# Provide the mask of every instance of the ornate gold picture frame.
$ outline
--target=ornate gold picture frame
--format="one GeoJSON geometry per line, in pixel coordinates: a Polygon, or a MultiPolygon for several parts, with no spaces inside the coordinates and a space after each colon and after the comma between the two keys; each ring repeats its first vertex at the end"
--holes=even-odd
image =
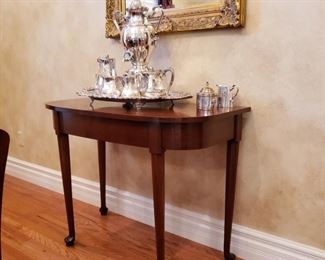
{"type": "MultiPolygon", "coordinates": [[[[160,32],[174,32],[198,30],[205,30],[223,28],[234,28],[243,27],[245,22],[245,10],[246,0],[211,0],[211,3],[180,9],[176,8],[166,9],[164,18],[162,21],[160,28],[160,32]]],[[[106,38],[118,37],[118,32],[113,23],[112,17],[115,10],[119,10],[125,13],[126,7],[125,0],[106,0],[106,38]]],[[[150,22],[154,23],[159,22],[153,18],[150,22]]]]}

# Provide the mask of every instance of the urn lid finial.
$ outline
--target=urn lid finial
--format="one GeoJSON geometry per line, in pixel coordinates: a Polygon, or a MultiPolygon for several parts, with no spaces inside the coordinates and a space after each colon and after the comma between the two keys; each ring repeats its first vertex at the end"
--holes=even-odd
{"type": "Polygon", "coordinates": [[[127,9],[128,12],[131,13],[142,13],[148,11],[148,8],[142,5],[142,2],[139,0],[132,0],[129,7],[127,9]]]}

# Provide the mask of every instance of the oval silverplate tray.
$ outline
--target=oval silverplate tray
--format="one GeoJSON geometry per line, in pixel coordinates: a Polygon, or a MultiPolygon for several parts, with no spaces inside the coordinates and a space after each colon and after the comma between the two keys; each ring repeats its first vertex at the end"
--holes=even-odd
{"type": "Polygon", "coordinates": [[[84,89],[82,90],[77,92],[77,95],[82,96],[89,97],[93,103],[95,100],[106,101],[117,102],[121,102],[126,103],[122,106],[126,108],[131,108],[135,105],[138,108],[142,106],[146,103],[157,102],[161,102],[170,101],[172,105],[174,105],[173,101],[178,100],[188,99],[193,97],[190,93],[179,91],[170,91],[168,96],[156,97],[131,97],[125,98],[127,97],[115,97],[111,95],[103,94],[99,93],[98,90],[94,89],[84,89]],[[143,104],[140,106],[138,105],[143,104]]]}
{"type": "Polygon", "coordinates": [[[106,94],[102,94],[100,93],[95,89],[84,89],[82,90],[77,92],[77,95],[81,96],[85,96],[95,100],[109,101],[122,102],[135,102],[139,101],[150,102],[156,102],[174,100],[188,99],[193,97],[190,93],[179,91],[170,91],[168,96],[156,97],[122,97],[118,97],[106,94]]]}

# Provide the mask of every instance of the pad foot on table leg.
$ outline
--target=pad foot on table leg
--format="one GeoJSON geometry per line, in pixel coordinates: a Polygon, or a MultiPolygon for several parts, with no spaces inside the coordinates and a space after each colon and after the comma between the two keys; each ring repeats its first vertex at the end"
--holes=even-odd
{"type": "Polygon", "coordinates": [[[236,255],[231,253],[224,253],[224,259],[227,260],[235,260],[236,259],[236,255]]]}
{"type": "Polygon", "coordinates": [[[101,214],[102,216],[103,214],[103,216],[108,214],[108,208],[106,207],[101,207],[99,210],[101,214]]]}
{"type": "Polygon", "coordinates": [[[67,236],[64,240],[66,244],[67,247],[70,247],[74,245],[75,237],[73,236],[67,236]]]}

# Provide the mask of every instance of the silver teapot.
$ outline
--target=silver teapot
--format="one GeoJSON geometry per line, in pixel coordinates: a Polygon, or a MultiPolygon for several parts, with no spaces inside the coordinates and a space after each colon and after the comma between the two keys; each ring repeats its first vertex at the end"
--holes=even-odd
{"type": "Polygon", "coordinates": [[[130,61],[132,65],[130,72],[133,73],[143,72],[148,70],[148,62],[155,47],[156,42],[158,39],[157,33],[164,14],[162,9],[159,7],[154,7],[151,12],[147,7],[143,6],[140,0],[133,0],[130,5],[126,10],[126,15],[124,15],[119,11],[115,11],[113,15],[113,21],[120,34],[120,40],[125,49],[124,61],[130,61]],[[148,20],[150,18],[157,15],[159,13],[159,21],[155,29],[148,20]]]}

